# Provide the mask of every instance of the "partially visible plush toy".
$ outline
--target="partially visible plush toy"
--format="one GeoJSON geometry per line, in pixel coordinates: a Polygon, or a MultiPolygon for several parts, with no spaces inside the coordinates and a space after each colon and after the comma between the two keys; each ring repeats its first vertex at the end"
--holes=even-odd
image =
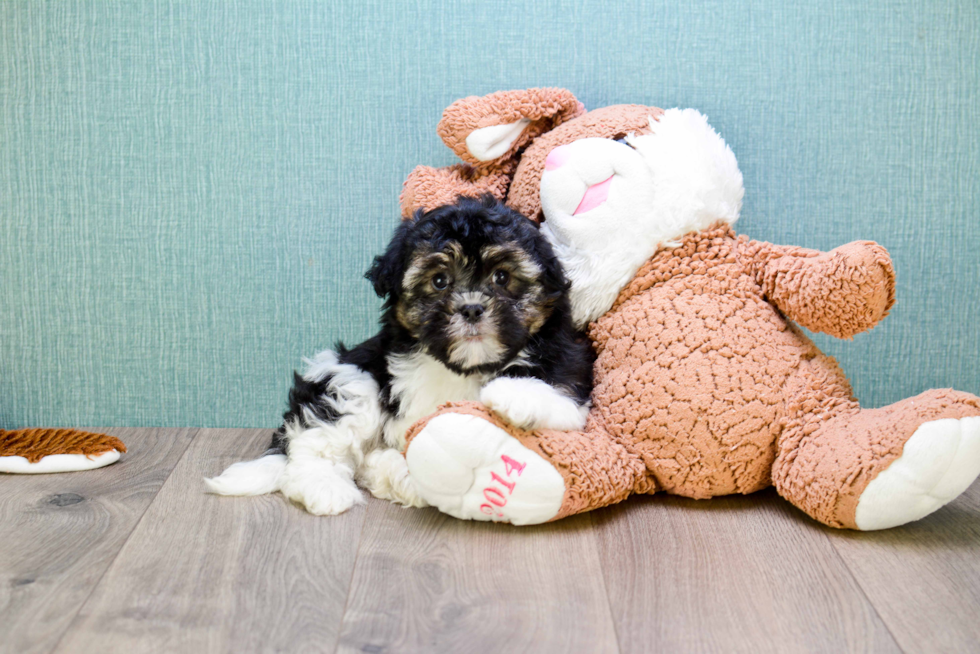
{"type": "Polygon", "coordinates": [[[830,526],[866,530],[888,528],[922,518],[960,495],[980,473],[980,397],[951,390],[932,390],[881,409],[861,409],[835,360],[825,355],[793,323],[843,339],[870,329],[886,316],[894,301],[894,273],[886,249],[870,241],[857,241],[826,252],[754,241],[731,230],[741,209],[744,185],[733,153],[698,112],[629,105],[608,107],[585,113],[567,90],[512,91],[462,100],[447,109],[438,133],[469,164],[442,171],[421,166],[409,176],[402,199],[405,213],[461,193],[491,192],[542,224],[571,281],[575,319],[588,329],[598,355],[592,410],[584,432],[522,431],[507,424],[508,405],[449,405],[410,429],[406,458],[415,484],[427,502],[459,518],[535,524],[618,502],[635,493],[665,492],[695,498],[757,491],[770,486],[815,519],[830,526]]]}
{"type": "Polygon", "coordinates": [[[0,473],[49,473],[88,470],[105,466],[117,461],[126,450],[125,445],[116,437],[70,429],[26,429],[7,431],[0,429],[0,473]]]}

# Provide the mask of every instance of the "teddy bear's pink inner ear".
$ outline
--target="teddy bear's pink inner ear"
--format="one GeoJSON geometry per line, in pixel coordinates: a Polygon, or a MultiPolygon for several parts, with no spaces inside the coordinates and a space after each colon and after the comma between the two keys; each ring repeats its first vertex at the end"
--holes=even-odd
{"type": "Polygon", "coordinates": [[[472,156],[479,161],[484,162],[491,161],[500,157],[507,152],[531,122],[529,118],[523,118],[515,122],[485,127],[473,130],[465,139],[467,149],[472,156]]]}

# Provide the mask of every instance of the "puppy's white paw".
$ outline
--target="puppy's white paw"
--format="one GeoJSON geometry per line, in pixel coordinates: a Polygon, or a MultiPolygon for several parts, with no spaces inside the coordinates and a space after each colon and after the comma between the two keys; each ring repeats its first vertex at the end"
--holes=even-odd
{"type": "Polygon", "coordinates": [[[281,480],[280,491],[289,499],[301,504],[310,513],[316,515],[337,515],[349,509],[355,504],[365,503],[364,497],[353,481],[351,473],[347,468],[325,461],[304,461],[287,464],[281,480]]]}
{"type": "Polygon", "coordinates": [[[411,478],[405,458],[396,449],[382,449],[373,451],[366,456],[362,467],[358,472],[358,480],[373,496],[407,506],[422,508],[428,505],[418,492],[411,478]]]}
{"type": "Polygon", "coordinates": [[[524,429],[552,429],[564,431],[580,430],[585,426],[588,413],[588,405],[582,406],[543,381],[532,378],[514,378],[500,377],[485,385],[481,391],[480,401],[511,424],[524,429]]]}
{"type": "Polygon", "coordinates": [[[423,498],[442,512],[461,519],[507,522],[517,525],[538,524],[552,519],[558,514],[564,498],[565,486],[563,477],[548,461],[487,420],[471,415],[447,413],[434,417],[412,440],[406,454],[407,465],[415,484],[423,498]]]}
{"type": "Polygon", "coordinates": [[[923,423],[905,444],[902,455],[871,481],[861,495],[856,510],[855,521],[859,529],[866,531],[890,528],[918,520],[934,512],[957,497],[968,488],[980,474],[980,416],[957,419],[942,419],[923,423]]]}
{"type": "Polygon", "coordinates": [[[286,467],[286,456],[281,454],[263,456],[254,460],[235,463],[224,470],[221,475],[213,478],[205,478],[205,483],[211,492],[221,495],[234,496],[255,496],[274,492],[279,489],[282,475],[286,467]]]}

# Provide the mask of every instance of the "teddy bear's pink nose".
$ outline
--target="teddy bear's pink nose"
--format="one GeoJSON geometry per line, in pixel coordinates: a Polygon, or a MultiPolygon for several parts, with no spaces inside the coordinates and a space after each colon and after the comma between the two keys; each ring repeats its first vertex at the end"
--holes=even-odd
{"type": "Polygon", "coordinates": [[[553,170],[561,167],[567,162],[569,155],[568,146],[561,146],[552,150],[548,155],[545,162],[545,170],[553,170]]]}

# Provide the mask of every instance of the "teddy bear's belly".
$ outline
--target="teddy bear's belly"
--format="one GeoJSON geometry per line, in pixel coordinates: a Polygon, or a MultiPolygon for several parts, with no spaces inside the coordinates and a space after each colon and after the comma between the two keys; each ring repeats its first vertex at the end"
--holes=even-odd
{"type": "Polygon", "coordinates": [[[815,351],[809,340],[792,327],[759,295],[749,292],[697,292],[667,287],[651,289],[627,301],[616,312],[616,324],[597,361],[594,402],[614,436],[633,443],[663,491],[699,498],[736,493],[748,493],[768,487],[785,400],[784,391],[803,358],[815,351]]]}

